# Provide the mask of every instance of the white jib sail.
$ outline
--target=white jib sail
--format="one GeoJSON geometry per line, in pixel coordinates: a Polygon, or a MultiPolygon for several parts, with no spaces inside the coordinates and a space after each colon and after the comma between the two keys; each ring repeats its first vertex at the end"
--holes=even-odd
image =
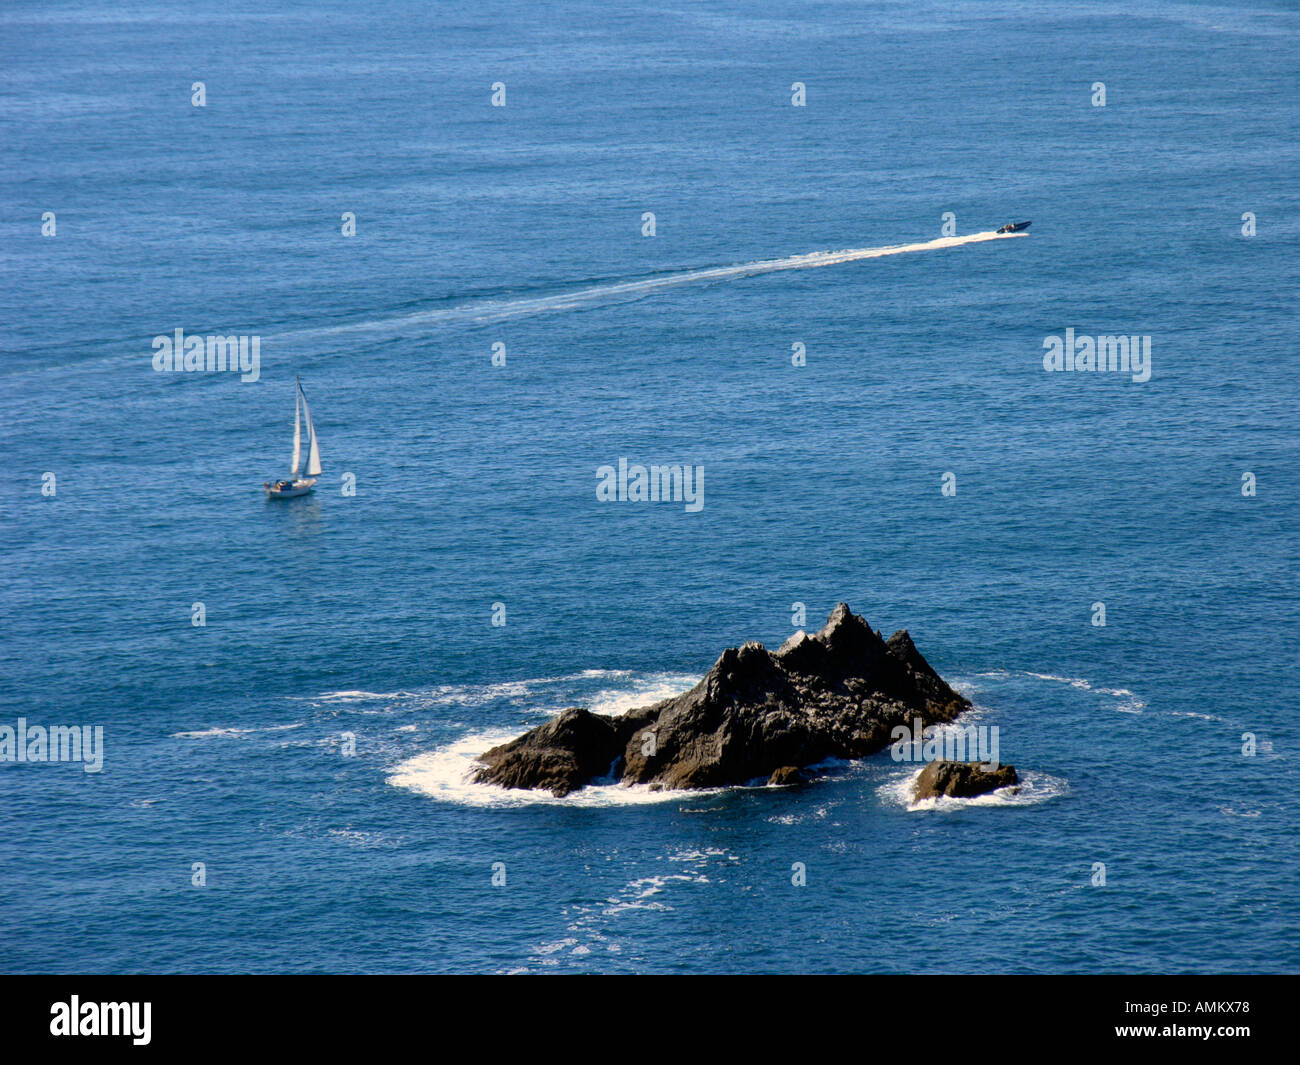
{"type": "Polygon", "coordinates": [[[301,386],[299,386],[308,435],[309,449],[305,477],[319,477],[322,471],[317,438],[309,408],[304,394],[301,393],[301,386]]]}

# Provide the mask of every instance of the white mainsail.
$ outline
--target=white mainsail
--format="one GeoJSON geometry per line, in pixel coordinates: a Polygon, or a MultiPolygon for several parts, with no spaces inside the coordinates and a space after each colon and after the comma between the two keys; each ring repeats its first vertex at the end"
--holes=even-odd
{"type": "Polygon", "coordinates": [[[299,381],[298,390],[300,396],[308,434],[309,447],[307,465],[305,476],[312,478],[319,477],[322,471],[317,437],[308,404],[299,381]]]}
{"type": "Polygon", "coordinates": [[[299,472],[301,461],[301,417],[302,395],[300,381],[297,385],[295,407],[295,424],[293,444],[293,451],[291,469],[291,476],[296,479],[299,472]]]}

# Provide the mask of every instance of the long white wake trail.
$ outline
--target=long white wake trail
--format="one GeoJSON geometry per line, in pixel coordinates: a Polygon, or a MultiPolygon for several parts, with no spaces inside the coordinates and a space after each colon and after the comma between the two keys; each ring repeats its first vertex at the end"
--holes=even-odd
{"type": "Polygon", "coordinates": [[[1001,233],[988,231],[962,236],[944,237],[923,242],[879,247],[816,252],[780,258],[713,268],[701,268],[630,281],[604,284],[543,296],[506,299],[480,299],[452,306],[421,311],[380,319],[293,331],[282,336],[325,336],[356,332],[401,331],[408,327],[455,321],[486,323],[517,317],[577,309],[630,298],[635,298],[683,285],[722,281],[779,271],[816,268],[881,257],[943,249],[990,241],[1026,237],[1026,233],[1001,233]]]}

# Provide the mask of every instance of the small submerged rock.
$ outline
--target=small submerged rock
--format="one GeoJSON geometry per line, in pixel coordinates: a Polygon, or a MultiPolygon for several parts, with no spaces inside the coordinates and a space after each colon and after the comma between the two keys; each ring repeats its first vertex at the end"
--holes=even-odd
{"type": "Polygon", "coordinates": [[[1019,784],[1019,778],[1013,765],[1004,765],[988,768],[984,764],[941,760],[928,763],[919,775],[913,786],[913,802],[944,796],[958,798],[972,797],[991,792],[1004,787],[1019,784]]]}
{"type": "Polygon", "coordinates": [[[948,723],[970,707],[969,702],[945,683],[921,655],[904,629],[885,639],[841,602],[817,634],[796,633],[774,653],[755,641],[725,651],[698,684],[686,693],[615,717],[593,714],[582,708],[565,709],[559,717],[481,755],[474,780],[510,788],[544,789],[562,797],[597,780],[647,785],[653,789],[695,789],[739,785],[759,778],[786,785],[804,768],[831,759],[859,758],[886,748],[896,725],[948,723]]]}

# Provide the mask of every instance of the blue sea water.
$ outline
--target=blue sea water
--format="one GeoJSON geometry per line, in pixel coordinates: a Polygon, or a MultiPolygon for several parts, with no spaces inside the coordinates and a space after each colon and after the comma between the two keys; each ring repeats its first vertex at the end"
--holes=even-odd
{"type": "Polygon", "coordinates": [[[1300,14],[1289,4],[969,2],[614,4],[15,3],[0,12],[0,720],[103,726],[105,766],[0,763],[0,970],[26,972],[1010,972],[1297,971],[1300,967],[1296,661],[1300,632],[1295,346],[1300,253],[1300,14]],[[729,644],[785,640],[798,602],[815,628],[840,599],[887,633],[905,626],[937,669],[967,692],[1031,787],[1014,799],[910,809],[899,792],[912,769],[883,755],[833,768],[814,786],[658,796],[607,788],[558,801],[463,784],[472,754],[573,704],[614,711],[687,689],[729,644]],[[678,272],[938,238],[947,211],[963,235],[1032,217],[1032,236],[801,269],[673,283],[678,272]],[[704,508],[596,501],[596,468],[619,460],[703,466],[704,508]],[[174,331],[261,336],[260,377],[153,372],[151,340],[174,331]],[[1152,376],[1044,372],[1042,341],[1065,331],[1150,335],[1152,376]],[[312,400],[326,471],[312,497],[268,503],[260,484],[287,471],[295,374],[312,400]]]}

